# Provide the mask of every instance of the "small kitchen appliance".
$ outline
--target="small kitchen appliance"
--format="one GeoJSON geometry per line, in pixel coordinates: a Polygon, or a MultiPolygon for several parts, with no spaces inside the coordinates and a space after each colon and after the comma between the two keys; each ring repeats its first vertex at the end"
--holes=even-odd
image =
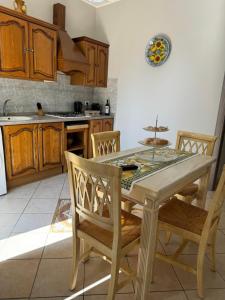
{"type": "Polygon", "coordinates": [[[82,113],[83,105],[81,101],[75,101],[74,104],[74,113],[77,114],[81,114],[82,113]]]}

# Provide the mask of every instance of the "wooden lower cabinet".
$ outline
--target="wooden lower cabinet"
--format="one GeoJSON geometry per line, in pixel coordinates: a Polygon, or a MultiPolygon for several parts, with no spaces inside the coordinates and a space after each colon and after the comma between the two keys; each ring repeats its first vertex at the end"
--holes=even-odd
{"type": "Polygon", "coordinates": [[[91,120],[89,124],[89,137],[88,154],[88,158],[92,158],[93,157],[92,144],[91,138],[91,134],[96,133],[107,131],[109,131],[113,130],[113,119],[109,118],[111,119],[103,119],[95,120],[91,120]]]}
{"type": "Polygon", "coordinates": [[[63,162],[63,134],[64,124],[62,123],[47,123],[49,124],[45,124],[39,125],[38,134],[39,157],[39,167],[40,171],[62,166],[63,162]]]}
{"type": "Polygon", "coordinates": [[[7,177],[8,180],[12,180],[19,177],[25,176],[29,176],[38,172],[38,163],[37,130],[37,125],[29,124],[30,125],[25,125],[7,126],[3,127],[4,138],[5,152],[6,165],[7,177]]]}
{"type": "Polygon", "coordinates": [[[62,172],[63,161],[64,131],[64,123],[47,123],[45,124],[36,124],[20,125],[4,126],[3,129],[7,179],[8,186],[14,186],[29,182],[62,172]]]}
{"type": "Polygon", "coordinates": [[[112,131],[113,129],[113,119],[103,119],[102,122],[102,131],[112,131]]]}

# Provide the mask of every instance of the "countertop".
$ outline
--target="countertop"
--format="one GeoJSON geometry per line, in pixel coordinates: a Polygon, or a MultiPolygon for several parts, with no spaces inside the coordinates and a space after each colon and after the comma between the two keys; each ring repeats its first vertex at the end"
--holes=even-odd
{"type": "Polygon", "coordinates": [[[5,121],[1,121],[1,115],[0,118],[0,126],[13,125],[17,125],[43,123],[66,122],[68,122],[75,121],[73,122],[86,121],[102,119],[113,119],[114,117],[114,115],[109,115],[89,116],[69,117],[70,118],[64,117],[56,117],[45,115],[46,116],[41,116],[24,114],[23,116],[28,116],[32,118],[29,120],[23,120],[11,121],[13,120],[5,121]]]}

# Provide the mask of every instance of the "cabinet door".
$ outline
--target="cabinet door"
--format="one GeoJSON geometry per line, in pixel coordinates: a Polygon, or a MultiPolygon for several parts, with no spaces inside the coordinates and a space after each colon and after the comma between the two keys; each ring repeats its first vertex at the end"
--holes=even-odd
{"type": "Polygon", "coordinates": [[[12,77],[27,78],[29,77],[29,66],[28,43],[28,23],[20,19],[0,12],[0,76],[12,77]]]}
{"type": "Polygon", "coordinates": [[[88,86],[96,86],[96,71],[97,53],[97,45],[87,42],[85,42],[86,46],[85,55],[87,58],[90,65],[89,71],[87,75],[86,76],[86,80],[85,85],[88,86]]]}
{"type": "Polygon", "coordinates": [[[38,166],[37,143],[37,125],[32,124],[30,125],[25,125],[7,126],[3,127],[4,137],[5,153],[6,163],[7,179],[10,180],[15,179],[19,177],[27,175],[34,174],[38,171],[38,166]]]}
{"type": "Polygon", "coordinates": [[[102,122],[103,126],[102,127],[102,131],[112,131],[113,129],[113,119],[103,119],[102,122]]]}
{"type": "Polygon", "coordinates": [[[63,123],[49,123],[45,124],[40,124],[38,130],[38,135],[39,157],[39,167],[40,171],[41,171],[62,166],[63,156],[63,133],[64,135],[63,128],[63,123]]]}
{"type": "Polygon", "coordinates": [[[94,133],[102,132],[103,130],[103,125],[102,120],[92,120],[91,122],[90,120],[89,129],[89,139],[88,156],[89,158],[93,157],[92,144],[91,138],[91,134],[94,133]]]}
{"type": "Polygon", "coordinates": [[[107,87],[108,68],[108,48],[102,46],[98,46],[97,55],[97,80],[96,85],[100,87],[107,87]]]}
{"type": "Polygon", "coordinates": [[[29,30],[30,54],[30,76],[32,79],[47,80],[56,80],[56,43],[57,37],[55,31],[35,24],[29,23],[29,30]]]}

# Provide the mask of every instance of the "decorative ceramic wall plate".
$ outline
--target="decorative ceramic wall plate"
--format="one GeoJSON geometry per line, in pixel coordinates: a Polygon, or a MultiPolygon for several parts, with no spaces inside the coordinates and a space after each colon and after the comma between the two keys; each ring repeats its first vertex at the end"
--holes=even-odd
{"type": "Polygon", "coordinates": [[[171,51],[171,42],[169,38],[165,35],[160,34],[153,37],[148,43],[145,53],[146,60],[150,65],[155,67],[158,66],[159,66],[165,63],[169,56],[171,51]]]}

